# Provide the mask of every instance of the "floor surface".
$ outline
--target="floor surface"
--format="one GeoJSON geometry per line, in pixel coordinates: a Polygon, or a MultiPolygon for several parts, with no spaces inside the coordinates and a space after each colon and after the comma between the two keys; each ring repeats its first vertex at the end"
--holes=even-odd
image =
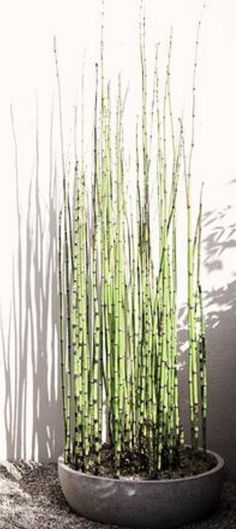
{"type": "MultiPolygon", "coordinates": [[[[96,523],[78,517],[71,512],[65,501],[58,481],[56,464],[41,465],[34,463],[28,463],[20,462],[15,464],[9,463],[4,463],[0,464],[0,529],[109,529],[109,526],[96,523]]],[[[236,485],[231,483],[226,482],[224,488],[221,500],[216,511],[210,519],[197,523],[186,525],[180,529],[236,529],[236,485]]]]}

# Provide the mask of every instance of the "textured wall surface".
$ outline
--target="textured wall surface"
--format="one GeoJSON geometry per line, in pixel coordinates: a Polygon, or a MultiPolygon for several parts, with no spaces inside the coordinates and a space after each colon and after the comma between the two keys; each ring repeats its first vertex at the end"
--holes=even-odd
{"type": "MultiPolygon", "coordinates": [[[[64,127],[66,152],[72,150],[73,107],[79,96],[83,56],[85,56],[85,105],[91,106],[94,84],[94,64],[99,58],[99,43],[100,5],[98,0],[78,0],[38,2],[10,0],[4,7],[0,22],[0,55],[1,73],[0,96],[0,173],[0,238],[1,244],[0,277],[1,332],[0,347],[0,459],[22,457],[43,460],[54,458],[62,451],[63,440],[60,395],[58,344],[58,309],[56,260],[57,250],[57,210],[60,203],[60,160],[55,171],[55,159],[59,160],[58,124],[55,73],[52,46],[53,35],[57,36],[62,80],[64,127]],[[14,143],[10,114],[10,103],[13,107],[17,149],[14,143]]],[[[236,107],[236,77],[235,73],[236,33],[234,25],[236,10],[235,1],[214,0],[207,5],[201,31],[197,80],[196,145],[193,164],[193,190],[196,207],[201,183],[204,179],[203,280],[207,326],[209,378],[209,446],[224,455],[230,477],[236,478],[236,223],[236,162],[235,139],[236,107]]],[[[154,45],[158,40],[161,45],[160,73],[164,68],[170,26],[174,29],[172,76],[173,108],[177,116],[183,111],[186,130],[188,135],[191,104],[192,72],[196,26],[202,6],[201,0],[146,0],[148,54],[150,73],[153,67],[154,45]]],[[[118,71],[122,73],[125,87],[129,84],[126,114],[126,138],[131,150],[140,94],[137,87],[140,80],[138,49],[138,1],[107,0],[105,19],[106,71],[115,84],[118,71]]],[[[178,250],[181,264],[179,268],[180,344],[180,363],[183,413],[186,421],[186,343],[184,301],[186,278],[182,271],[185,265],[185,248],[181,242],[178,250]]],[[[90,149],[92,112],[86,112],[86,149],[90,149]]],[[[181,204],[180,198],[180,236],[182,240],[184,221],[181,204]]]]}

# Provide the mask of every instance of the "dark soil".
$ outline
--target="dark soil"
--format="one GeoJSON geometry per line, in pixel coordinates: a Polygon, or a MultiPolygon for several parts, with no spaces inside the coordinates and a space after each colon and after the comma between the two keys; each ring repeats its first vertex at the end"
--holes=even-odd
{"type": "MultiPolygon", "coordinates": [[[[197,475],[213,469],[216,464],[215,458],[208,454],[204,455],[200,450],[194,457],[191,449],[187,447],[182,447],[179,452],[178,457],[173,458],[172,466],[166,463],[163,470],[158,473],[158,475],[153,473],[150,476],[148,469],[148,462],[146,457],[138,452],[127,452],[122,455],[121,462],[121,466],[120,479],[138,480],[163,479],[177,479],[197,475]]],[[[90,458],[89,465],[89,473],[93,474],[97,474],[101,476],[113,478],[115,474],[114,452],[109,445],[105,444],[104,445],[101,452],[101,463],[98,470],[96,467],[95,458],[90,458]]]]}

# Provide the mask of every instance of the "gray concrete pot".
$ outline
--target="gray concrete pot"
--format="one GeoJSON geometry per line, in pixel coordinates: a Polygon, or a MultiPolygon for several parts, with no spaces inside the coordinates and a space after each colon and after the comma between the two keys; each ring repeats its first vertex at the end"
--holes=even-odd
{"type": "Polygon", "coordinates": [[[186,523],[202,519],[208,516],[217,504],[222,486],[224,470],[224,460],[216,454],[208,451],[216,460],[216,466],[207,472],[194,476],[170,480],[134,481],[125,479],[119,480],[89,475],[74,470],[63,463],[63,457],[59,458],[58,463],[59,477],[64,495],[71,508],[78,514],[88,519],[104,523],[130,527],[165,529],[176,528],[186,523]]]}

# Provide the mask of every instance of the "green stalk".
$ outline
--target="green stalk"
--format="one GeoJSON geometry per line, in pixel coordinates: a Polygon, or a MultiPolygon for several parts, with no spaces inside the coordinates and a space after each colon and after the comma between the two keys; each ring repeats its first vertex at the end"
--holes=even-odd
{"type": "Polygon", "coordinates": [[[202,291],[200,274],[201,268],[201,246],[202,238],[201,234],[202,230],[202,204],[203,184],[202,187],[200,196],[199,213],[197,227],[197,288],[196,299],[198,300],[200,325],[199,336],[198,340],[199,354],[200,380],[201,411],[201,421],[202,439],[202,443],[204,454],[206,454],[206,447],[207,443],[206,436],[207,408],[207,377],[206,354],[205,331],[205,321],[203,311],[203,306],[202,291]]]}
{"type": "MultiPolygon", "coordinates": [[[[59,213],[59,218],[58,249],[59,253],[58,257],[59,265],[58,269],[59,271],[59,286],[60,326],[60,335],[61,369],[61,377],[62,399],[63,411],[64,433],[65,443],[68,437],[68,433],[69,425],[68,426],[67,392],[65,371],[66,367],[66,355],[64,335],[64,295],[63,272],[62,244],[62,209],[59,213]]],[[[64,449],[64,458],[66,462],[68,455],[66,449],[64,449]]]]}
{"type": "Polygon", "coordinates": [[[54,37],[54,50],[56,73],[58,89],[59,113],[60,134],[61,150],[62,171],[63,175],[63,207],[64,229],[65,266],[65,276],[66,298],[66,307],[64,313],[67,320],[67,341],[68,359],[67,404],[68,415],[67,419],[68,421],[67,436],[65,450],[65,462],[69,462],[71,455],[71,429],[72,409],[71,386],[71,380],[72,374],[71,370],[72,364],[72,345],[71,332],[70,291],[70,262],[68,234],[68,201],[67,192],[66,171],[65,167],[64,144],[63,132],[62,111],[61,87],[58,64],[56,41],[54,37]]]}
{"type": "Polygon", "coordinates": [[[191,434],[191,441],[194,454],[197,452],[199,440],[199,397],[198,364],[197,355],[198,357],[197,345],[195,303],[194,280],[194,247],[192,231],[191,179],[192,161],[193,151],[195,143],[195,123],[196,101],[196,82],[197,64],[201,18],[197,27],[197,34],[195,46],[195,54],[193,72],[192,97],[192,125],[189,156],[188,159],[188,169],[185,168],[186,201],[187,209],[187,235],[188,241],[187,245],[188,261],[188,323],[189,345],[189,386],[190,408],[191,434]]]}
{"type": "Polygon", "coordinates": [[[93,364],[91,386],[91,391],[90,404],[93,426],[93,433],[95,446],[96,466],[96,471],[97,473],[100,462],[101,436],[100,414],[99,410],[101,397],[101,385],[100,381],[101,377],[101,333],[100,329],[101,325],[99,308],[98,275],[98,246],[99,224],[99,202],[98,179],[98,141],[97,132],[98,84],[98,65],[96,65],[96,81],[95,96],[94,119],[94,171],[93,194],[93,213],[92,258],[92,281],[93,303],[93,364]]]}

